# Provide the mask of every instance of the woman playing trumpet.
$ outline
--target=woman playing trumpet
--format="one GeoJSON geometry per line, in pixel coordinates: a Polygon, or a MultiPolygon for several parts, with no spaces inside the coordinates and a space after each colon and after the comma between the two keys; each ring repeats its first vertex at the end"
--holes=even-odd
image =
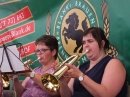
{"type": "Polygon", "coordinates": [[[87,54],[86,52],[86,56],[90,60],[80,65],[79,68],[78,68],[73,65],[71,65],[67,64],[67,65],[69,68],[69,69],[65,74],[64,76],[67,77],[71,78],[67,86],[67,83],[64,77],[63,76],[60,80],[61,85],[60,86],[60,91],[61,97],[126,97],[127,93],[126,75],[126,71],[122,63],[116,58],[111,57],[105,54],[105,50],[109,49],[109,42],[106,38],[102,29],[97,27],[93,27],[89,28],[84,32],[82,40],[83,42],[83,47],[84,51],[88,50],[87,54]]]}
{"type": "Polygon", "coordinates": [[[39,61],[42,65],[42,66],[37,67],[32,71],[34,72],[29,72],[21,75],[27,76],[27,77],[23,82],[21,85],[18,79],[19,78],[15,78],[13,79],[14,87],[14,88],[17,94],[17,97],[51,97],[55,96],[58,97],[59,94],[57,93],[53,93],[49,91],[46,90],[42,83],[41,79],[41,75],[45,73],[52,73],[54,70],[52,66],[53,65],[54,65],[57,58],[58,52],[58,43],[57,39],[53,36],[49,35],[44,35],[42,36],[35,41],[36,47],[36,51],[35,51],[37,55],[38,58],[40,58],[39,61]]]}

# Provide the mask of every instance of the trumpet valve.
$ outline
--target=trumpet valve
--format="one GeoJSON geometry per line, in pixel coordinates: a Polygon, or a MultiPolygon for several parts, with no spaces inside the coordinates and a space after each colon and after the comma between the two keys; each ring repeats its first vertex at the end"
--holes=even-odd
{"type": "Polygon", "coordinates": [[[32,64],[32,60],[30,59],[24,62],[24,66],[30,66],[32,64]]]}

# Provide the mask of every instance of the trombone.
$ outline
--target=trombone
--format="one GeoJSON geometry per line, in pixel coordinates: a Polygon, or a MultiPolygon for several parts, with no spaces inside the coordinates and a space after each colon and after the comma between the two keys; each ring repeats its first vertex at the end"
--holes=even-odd
{"type": "MultiPolygon", "coordinates": [[[[6,88],[10,85],[10,79],[9,78],[10,74],[4,74],[0,75],[2,76],[3,87],[6,88]]],[[[39,56],[36,60],[32,61],[32,59],[26,60],[28,61],[23,62],[24,66],[30,67],[32,64],[40,59],[40,58],[39,56]]]]}
{"type": "Polygon", "coordinates": [[[74,64],[86,53],[90,50],[87,49],[83,54],[82,56],[80,56],[79,58],[79,55],[73,55],[68,58],[57,66],[53,73],[49,74],[50,73],[46,73],[41,76],[42,82],[42,83],[46,89],[52,92],[58,92],[60,87],[60,84],[58,80],[62,77],[61,76],[70,68],[64,64],[68,62],[68,64],[74,64]]]}

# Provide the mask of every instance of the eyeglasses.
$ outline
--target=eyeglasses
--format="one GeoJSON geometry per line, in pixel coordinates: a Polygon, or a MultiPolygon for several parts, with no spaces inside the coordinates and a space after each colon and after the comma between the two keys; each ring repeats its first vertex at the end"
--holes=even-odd
{"type": "Polygon", "coordinates": [[[51,50],[49,49],[42,49],[40,50],[35,50],[35,53],[38,54],[42,54],[46,52],[47,50],[51,50]]]}

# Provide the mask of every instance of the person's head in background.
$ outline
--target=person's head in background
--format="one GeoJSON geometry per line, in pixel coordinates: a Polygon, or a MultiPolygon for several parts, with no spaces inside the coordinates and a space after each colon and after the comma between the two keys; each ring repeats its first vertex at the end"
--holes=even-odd
{"type": "Polygon", "coordinates": [[[57,59],[58,53],[58,41],[55,36],[49,35],[42,35],[42,36],[38,38],[35,42],[36,47],[36,51],[37,57],[40,57],[40,61],[39,59],[40,63],[44,64],[48,64],[48,63],[57,59]]]}
{"type": "Polygon", "coordinates": [[[100,54],[107,52],[105,51],[109,49],[109,42],[106,37],[104,32],[101,28],[97,27],[91,27],[87,29],[83,34],[83,39],[82,37],[83,41],[83,50],[85,51],[87,48],[88,50],[93,52],[93,54],[87,54],[87,56],[88,58],[93,56],[94,55],[99,54],[97,55],[102,55],[100,54]]]}

